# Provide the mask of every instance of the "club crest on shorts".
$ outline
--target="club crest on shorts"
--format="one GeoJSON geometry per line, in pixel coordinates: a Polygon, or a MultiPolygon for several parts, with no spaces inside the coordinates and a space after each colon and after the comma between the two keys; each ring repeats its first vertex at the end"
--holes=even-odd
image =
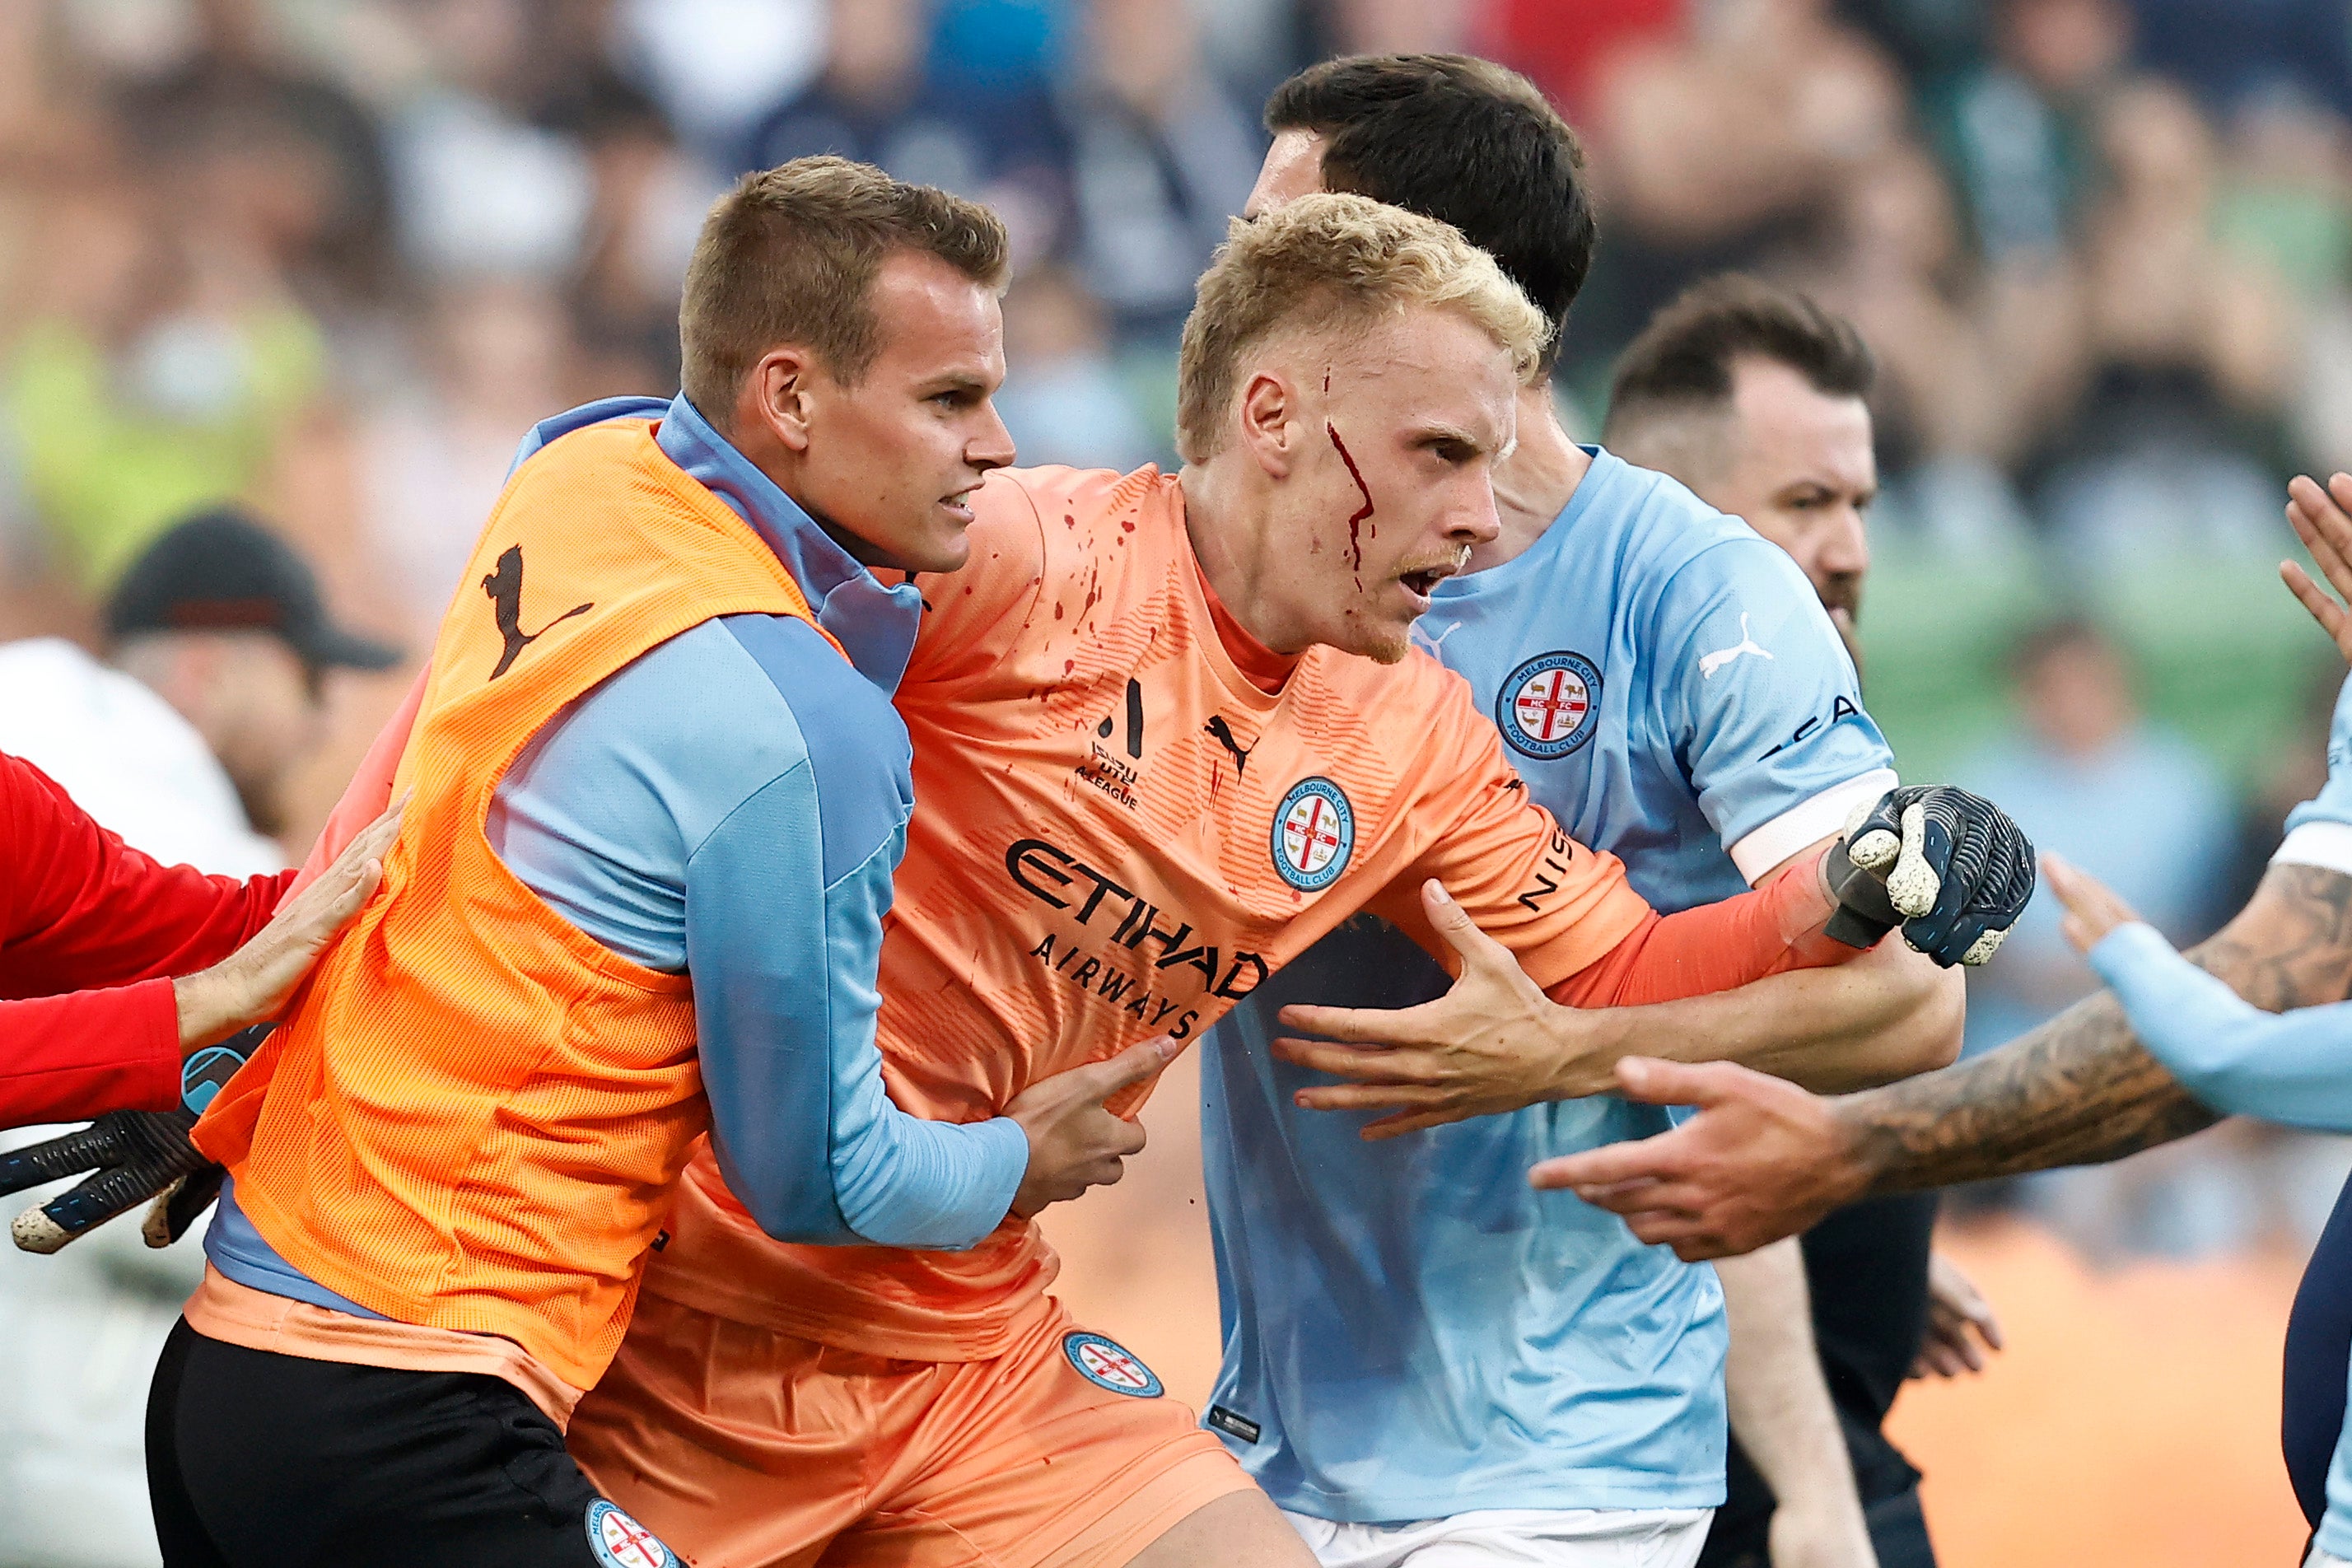
{"type": "Polygon", "coordinates": [[[1288,885],[1301,891],[1318,891],[1330,885],[1344,871],[1352,852],[1353,836],[1352,809],[1342,789],[1329,779],[1317,775],[1301,781],[1290,789],[1275,814],[1270,846],[1275,869],[1288,885]]]}
{"type": "Polygon", "coordinates": [[[594,1556],[604,1568],[679,1568],[679,1560],[662,1542],[638,1521],[609,1500],[599,1499],[590,1504],[585,1515],[586,1533],[594,1556]]]}
{"type": "Polygon", "coordinates": [[[1597,725],[1602,679],[1597,667],[1580,654],[1563,650],[1546,653],[1520,664],[1503,683],[1496,698],[1496,722],[1513,750],[1541,760],[1556,759],[1575,751],[1589,740],[1597,725]]]}
{"type": "Polygon", "coordinates": [[[1159,1377],[1131,1353],[1109,1338],[1093,1332],[1075,1331],[1064,1335],[1063,1345],[1066,1356],[1076,1370],[1094,1384],[1111,1392],[1139,1398],[1157,1398],[1165,1391],[1159,1377]]]}

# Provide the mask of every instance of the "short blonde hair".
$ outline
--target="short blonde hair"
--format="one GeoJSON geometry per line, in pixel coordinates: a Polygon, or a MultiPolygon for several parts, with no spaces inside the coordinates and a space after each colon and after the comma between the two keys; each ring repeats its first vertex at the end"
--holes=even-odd
{"type": "Polygon", "coordinates": [[[808,346],[842,385],[856,384],[881,350],[883,331],[867,294],[885,258],[899,249],[933,255],[984,287],[1002,288],[1008,269],[1004,226],[990,210],[940,189],[895,180],[876,166],[818,155],[745,174],[708,215],[688,268],[680,312],[683,390],[698,410],[724,428],[745,374],[772,347],[786,342],[808,346]]]}
{"type": "Polygon", "coordinates": [[[1237,219],[1196,289],[1196,305],[1185,326],[1181,350],[1177,434],[1181,455],[1197,464],[1215,455],[1234,397],[1243,355],[1279,330],[1370,323],[1416,306],[1452,310],[1466,318],[1508,352],[1522,380],[1533,373],[1548,343],[1550,330],[1544,315],[1489,257],[1445,223],[1350,194],[1316,194],[1297,199],[1254,221],[1237,219]]]}

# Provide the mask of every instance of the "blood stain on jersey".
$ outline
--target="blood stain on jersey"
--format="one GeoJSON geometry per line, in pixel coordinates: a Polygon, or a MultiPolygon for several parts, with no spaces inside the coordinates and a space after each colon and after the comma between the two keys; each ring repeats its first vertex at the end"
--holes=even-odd
{"type": "Polygon", "coordinates": [[[1511,749],[1539,760],[1552,760],[1570,754],[1588,742],[1597,726],[1602,679],[1595,664],[1580,654],[1563,650],[1543,654],[1520,664],[1502,684],[1497,693],[1495,718],[1511,749]]]}
{"type": "Polygon", "coordinates": [[[1300,892],[1315,892],[1329,886],[1345,870],[1353,847],[1352,807],[1339,786],[1328,777],[1315,776],[1298,782],[1286,795],[1275,814],[1270,839],[1271,857],[1276,871],[1288,886],[1300,892]]]}
{"type": "Polygon", "coordinates": [[[1063,1345],[1066,1356],[1076,1370],[1094,1384],[1111,1392],[1139,1398],[1158,1398],[1165,1390],[1159,1377],[1125,1348],[1102,1334],[1075,1331],[1064,1336],[1063,1345]]]}

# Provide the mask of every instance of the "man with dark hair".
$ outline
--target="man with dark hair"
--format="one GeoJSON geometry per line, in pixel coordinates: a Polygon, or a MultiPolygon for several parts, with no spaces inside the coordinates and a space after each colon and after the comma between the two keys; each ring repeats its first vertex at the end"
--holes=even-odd
{"type": "MultiPolygon", "coordinates": [[[[1598,1096],[1615,1054],[1601,1034],[1531,1068],[1498,1042],[1482,1053],[1423,1050],[1404,1019],[1290,1004],[1409,1005],[1440,994],[1445,977],[1392,929],[1360,921],[1326,940],[1244,1002],[1203,1062],[1204,1135],[1227,1352],[1208,1418],[1328,1563],[1604,1561],[1639,1542],[1646,1562],[1689,1565],[1723,1493],[1725,1317],[1715,1279],[1639,1246],[1608,1215],[1520,1193],[1519,1157],[1635,1137],[1664,1119],[1598,1096]],[[1395,1112],[1383,1121],[1298,1117],[1292,1106],[1395,1112]],[[1279,1039],[1286,1028],[1319,1027],[1358,1047],[1279,1039]]],[[[1501,534],[1472,553],[1471,574],[1439,585],[1414,638],[1468,680],[1534,796],[1595,847],[1614,851],[1654,902],[1688,908],[1765,880],[1890,787],[1892,757],[1862,705],[1853,664],[1808,584],[1786,555],[1670,479],[1568,438],[1540,380],[1520,393],[1517,449],[1494,470],[1501,534]]],[[[1313,68],[1276,91],[1266,119],[1276,136],[1251,202],[1255,215],[1329,184],[1447,218],[1496,257],[1559,328],[1589,267],[1595,232],[1575,134],[1528,83],[1496,66],[1455,56],[1342,59],[1313,68]]],[[[1949,1060],[1959,1044],[1960,989],[1899,942],[1885,942],[1829,985],[1786,975],[1752,988],[1686,1039],[1692,1057],[1724,1055],[1816,1085],[1876,1082],[1949,1060]]],[[[1791,1484],[1774,1530],[1782,1564],[1868,1564],[1871,1552],[1818,1370],[1798,1354],[1813,1397],[1800,1429],[1780,1426],[1791,1484]]],[[[1803,1291],[1794,1251],[1766,1264],[1803,1291]]]]}
{"type": "Polygon", "coordinates": [[[1450,223],[1487,251],[1554,324],[1539,369],[1549,373],[1556,364],[1564,341],[1561,326],[1590,270],[1597,227],[1583,178],[1584,154],[1579,139],[1530,81],[1493,62],[1459,55],[1341,58],[1312,67],[1284,82],[1268,100],[1264,121],[1274,137],[1253,202],[1255,211],[1318,189],[1360,194],[1450,223]],[[1547,202],[1519,199],[1531,190],[1547,193],[1547,202]]]}
{"type": "MultiPolygon", "coordinates": [[[[1804,295],[1733,273],[1699,282],[1662,310],[1617,362],[1603,442],[1627,460],[1673,475],[1710,505],[1741,518],[1795,559],[1853,651],[1863,577],[1869,561],[1864,520],[1878,488],[1868,397],[1875,367],[1858,331],[1804,295]]],[[[1700,1559],[1703,1568],[1759,1568],[1772,1561],[1769,1538],[1777,1493],[1794,1482],[1790,1459],[1748,1415],[1759,1400],[1784,1398],[1780,1386],[1795,1358],[1818,1354],[1881,1568],[1926,1568],[1935,1561],[1917,1493],[1917,1473],[1880,1429],[1922,1347],[1927,1321],[1935,1198],[1904,1194],[1839,1211],[1802,1237],[1802,1273],[1741,1262],[1726,1270],[1778,1309],[1756,1312],[1727,1287],[1735,1326],[1727,1376],[1733,1408],[1727,1496],[1700,1559]],[[1756,1339],[1796,1331],[1799,1342],[1778,1363],[1757,1357],[1756,1339]]],[[[1974,1298],[1963,1279],[1955,1296],[1974,1298]]]]}
{"type": "Polygon", "coordinates": [[[1869,555],[1864,522],[1877,488],[1868,397],[1875,374],[1872,356],[1854,327],[1806,297],[1738,273],[1698,283],[1662,310],[1621,357],[1615,369],[1603,442],[1628,460],[1674,475],[1721,510],[1739,517],[1798,562],[1859,664],[1855,627],[1869,555]]]}

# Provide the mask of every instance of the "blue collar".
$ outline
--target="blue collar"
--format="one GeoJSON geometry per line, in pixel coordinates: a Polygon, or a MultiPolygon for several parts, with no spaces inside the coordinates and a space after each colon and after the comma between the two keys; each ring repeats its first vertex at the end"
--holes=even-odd
{"type": "Polygon", "coordinates": [[[586,426],[623,417],[659,420],[656,440],[665,454],[751,526],[796,581],[820,625],[838,641],[857,670],[887,693],[895,691],[911,654],[922,611],[919,591],[909,583],[887,587],[829,537],[807,512],[710,426],[681,392],[674,400],[620,396],[590,403],[539,425],[523,441],[515,459],[517,465],[553,439],[586,426]]]}

